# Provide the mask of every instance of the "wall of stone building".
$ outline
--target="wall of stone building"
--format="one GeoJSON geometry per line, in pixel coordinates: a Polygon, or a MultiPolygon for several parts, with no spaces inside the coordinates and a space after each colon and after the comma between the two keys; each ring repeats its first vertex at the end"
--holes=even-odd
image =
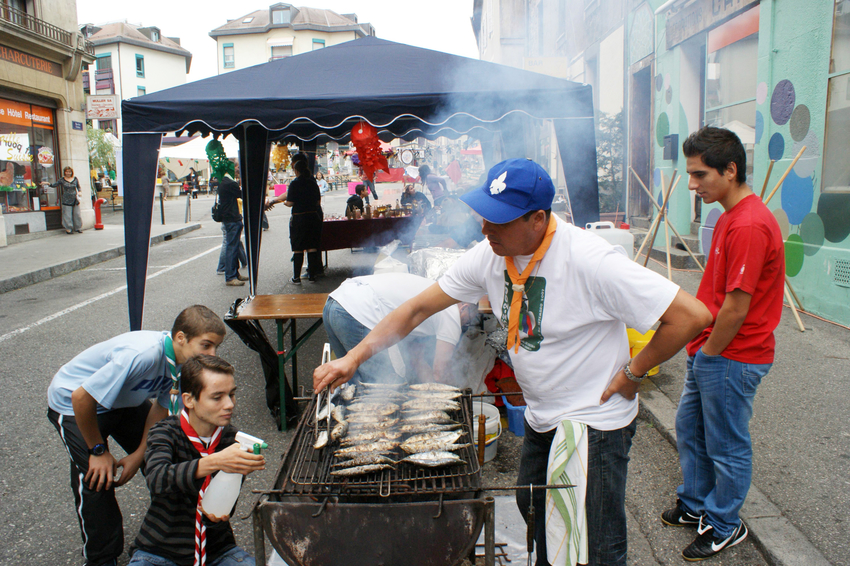
{"type": "MultiPolygon", "coordinates": [[[[805,310],[841,324],[850,325],[850,194],[824,192],[821,182],[824,167],[823,148],[825,140],[830,57],[834,1],[786,2],[779,0],[762,0],[759,5],[758,67],[755,100],[756,109],[752,180],[753,189],[760,194],[772,158],[776,160],[767,183],[768,195],[803,146],[807,148],[768,205],[777,219],[785,239],[786,269],[791,283],[802,301],[805,310]]],[[[659,196],[662,172],[669,179],[674,169],[683,176],[671,200],[671,218],[680,231],[687,230],[693,213],[692,195],[688,195],[684,158],[681,154],[681,141],[700,126],[694,119],[692,65],[693,57],[687,41],[667,51],[663,39],[665,15],[656,18],[656,60],[654,126],[655,167],[652,190],[659,196]],[[679,133],[679,157],[677,161],[663,160],[663,135],[667,133],[679,133]]],[[[709,249],[712,229],[723,210],[720,205],[702,205],[700,236],[702,251],[709,249]]]]}
{"type": "Polygon", "coordinates": [[[216,37],[218,53],[217,57],[218,75],[255,65],[269,62],[271,55],[271,47],[268,43],[268,39],[281,38],[293,38],[292,53],[296,55],[312,51],[313,39],[324,39],[326,47],[353,40],[359,36],[353,31],[336,32],[332,33],[309,30],[293,30],[289,28],[276,28],[265,34],[242,34],[216,37]],[[223,48],[225,44],[233,44],[234,50],[234,67],[224,68],[223,48]]]}
{"type": "Polygon", "coordinates": [[[51,24],[71,32],[78,32],[77,23],[77,13],[76,0],[33,0],[37,5],[36,7],[37,17],[51,24]]]}

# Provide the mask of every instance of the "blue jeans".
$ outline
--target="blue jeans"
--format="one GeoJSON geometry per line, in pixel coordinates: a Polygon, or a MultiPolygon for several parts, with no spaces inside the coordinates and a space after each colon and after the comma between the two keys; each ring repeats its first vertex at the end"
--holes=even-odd
{"type": "Polygon", "coordinates": [[[237,278],[239,264],[240,248],[243,252],[241,237],[243,226],[242,221],[236,222],[222,222],[225,230],[225,280],[229,281],[237,278]]]}
{"type": "MultiPolygon", "coordinates": [[[[225,227],[225,223],[221,223],[221,229],[223,237],[222,245],[219,258],[217,269],[216,268],[217,273],[226,272],[226,262],[227,240],[227,231],[225,227]]],[[[241,239],[239,241],[238,256],[239,264],[243,267],[247,266],[247,257],[244,246],[241,239]]]]}
{"type": "MultiPolygon", "coordinates": [[[[335,355],[340,358],[362,341],[371,330],[360,323],[352,316],[333,298],[329,297],[323,311],[323,321],[330,345],[335,355]]],[[[369,382],[397,382],[401,380],[393,368],[389,353],[385,350],[376,354],[360,366],[351,382],[358,383],[362,381],[369,382]]]]}
{"type": "MultiPolygon", "coordinates": [[[[601,431],[588,427],[588,466],[586,508],[588,526],[589,566],[626,566],[627,536],[625,501],[625,493],[630,449],[636,429],[636,419],[624,428],[610,431],[601,431]]],[[[546,472],[551,444],[555,434],[555,429],[544,433],[535,432],[526,422],[517,485],[547,485],[546,472]]],[[[536,566],[548,566],[545,538],[545,490],[534,491],[536,566]]],[[[528,490],[518,490],[516,494],[517,504],[522,516],[526,519],[530,503],[530,494],[528,490]]]]}
{"type": "Polygon", "coordinates": [[[752,445],[748,427],[753,411],[753,402],[759,382],[768,372],[772,364],[747,364],[719,356],[707,356],[700,350],[687,360],[687,375],[676,416],[677,445],[684,483],[677,488],[678,497],[689,512],[705,516],[705,521],[714,528],[717,536],[727,537],[741,524],[738,514],[750,487],[752,472],[752,445]]]}
{"type": "MultiPolygon", "coordinates": [[[[208,563],[208,566],[255,566],[255,560],[240,547],[235,547],[213,561],[208,563]]],[[[140,550],[136,550],[127,566],[178,566],[174,562],[165,558],[140,550]]]]}

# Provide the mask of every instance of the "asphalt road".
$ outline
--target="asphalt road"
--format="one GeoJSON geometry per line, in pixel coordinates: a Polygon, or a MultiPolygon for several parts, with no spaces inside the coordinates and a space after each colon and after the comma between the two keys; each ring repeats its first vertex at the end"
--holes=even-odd
{"type": "MultiPolygon", "coordinates": [[[[0,429],[0,500],[4,521],[0,522],[0,564],[28,565],[81,564],[81,541],[68,480],[68,459],[55,431],[46,418],[46,388],[59,367],[86,347],[128,330],[124,266],[122,258],[0,296],[0,383],[4,385],[0,403],[3,425],[0,429]]],[[[179,310],[193,303],[203,303],[223,315],[236,298],[247,296],[247,287],[226,287],[222,276],[214,275],[221,241],[220,226],[210,220],[203,197],[193,205],[193,220],[202,222],[202,229],[151,249],[144,328],[168,330],[179,310]]],[[[631,565],[681,564],[680,550],[689,543],[693,533],[662,526],[656,516],[671,503],[679,472],[675,451],[646,421],[641,421],[632,452],[628,497],[631,565]]],[[[218,353],[234,365],[239,387],[234,425],[269,442],[266,470],[248,476],[233,524],[238,543],[253,553],[250,519],[244,520],[255,498],[249,490],[270,488],[280,457],[292,436],[277,431],[265,408],[262,373],[257,356],[234,335],[229,333],[218,353]]],[[[325,279],[298,287],[287,283],[291,273],[288,233],[288,210],[280,205],[270,213],[271,230],[263,234],[258,293],[329,292],[348,276],[370,273],[376,254],[331,251],[325,279]]],[[[136,535],[149,499],[141,474],[117,491],[124,517],[125,549],[136,535]]],[[[485,484],[513,484],[521,441],[505,431],[498,457],[485,468],[485,484]]],[[[325,331],[321,330],[300,353],[301,383],[310,384],[310,370],[319,363],[325,331]]],[[[711,562],[715,564],[766,564],[751,542],[747,541],[711,562]]],[[[325,197],[325,212],[342,211],[347,194],[333,193],[325,197]]],[[[273,338],[275,326],[268,324],[265,331],[273,338]]],[[[659,376],[663,382],[666,371],[679,371],[675,364],[659,376]]],[[[671,389],[675,387],[675,376],[666,377],[671,389]]],[[[126,553],[118,564],[127,564],[126,553]]]]}

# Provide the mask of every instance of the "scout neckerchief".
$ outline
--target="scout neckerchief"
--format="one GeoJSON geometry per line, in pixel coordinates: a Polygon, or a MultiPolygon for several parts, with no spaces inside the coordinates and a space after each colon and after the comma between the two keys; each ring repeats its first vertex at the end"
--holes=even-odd
{"type": "Polygon", "coordinates": [[[513,293],[509,313],[509,320],[507,346],[508,350],[515,346],[515,352],[518,352],[520,342],[519,335],[519,323],[522,298],[525,290],[524,286],[534,267],[544,256],[552,241],[557,225],[554,215],[552,214],[542,242],[521,274],[519,274],[512,257],[505,256],[506,267],[511,280],[513,293]]]}
{"type": "Polygon", "coordinates": [[[170,393],[170,398],[169,415],[177,415],[179,411],[179,382],[181,373],[177,366],[172,337],[168,334],[165,338],[164,347],[168,370],[172,381],[172,387],[170,393]]]}
{"type": "MultiPolygon", "coordinates": [[[[206,476],[199,492],[196,510],[195,525],[195,541],[194,566],[205,566],[206,562],[205,548],[206,544],[205,535],[206,528],[203,522],[203,515],[201,509],[201,505],[204,494],[211,480],[211,475],[206,476]]],[[[215,452],[220,440],[223,427],[217,427],[211,438],[208,446],[205,445],[189,422],[188,415],[185,409],[180,414],[180,422],[181,428],[197,451],[203,456],[207,456],[215,452]]]]}

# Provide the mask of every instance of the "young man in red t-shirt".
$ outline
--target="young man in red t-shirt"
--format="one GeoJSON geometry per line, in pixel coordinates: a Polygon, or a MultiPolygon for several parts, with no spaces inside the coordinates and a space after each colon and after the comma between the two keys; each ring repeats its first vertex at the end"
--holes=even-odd
{"type": "Polygon", "coordinates": [[[714,316],[714,322],[688,344],[687,376],[677,412],[676,425],[678,450],[684,483],[677,489],[677,506],[662,513],[662,521],[669,525],[698,527],[698,536],[683,552],[683,557],[690,561],[703,560],[741,542],[749,532],[738,516],[751,483],[752,467],[752,446],[748,428],[757,387],[773,363],[775,342],[773,333],[781,317],[785,268],[783,241],[778,224],[773,215],[746,183],[746,153],[738,137],[727,129],[705,127],[689,137],[683,144],[690,187],[706,203],[718,202],[724,209],[715,227],[704,273],[697,295],[714,316]]]}

